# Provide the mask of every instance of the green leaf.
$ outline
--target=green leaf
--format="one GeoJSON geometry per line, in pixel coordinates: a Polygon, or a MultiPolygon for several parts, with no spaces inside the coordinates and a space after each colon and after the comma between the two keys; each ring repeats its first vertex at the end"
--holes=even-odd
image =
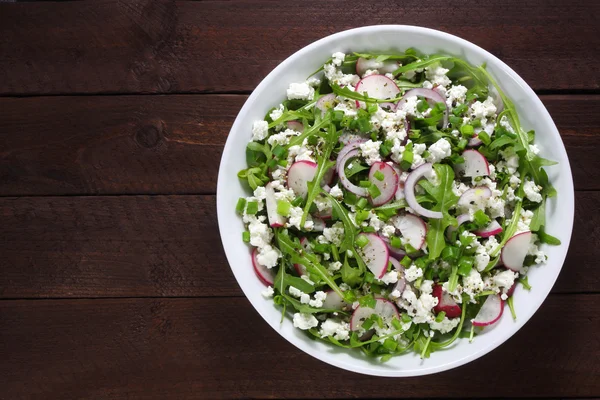
{"type": "Polygon", "coordinates": [[[362,281],[362,273],[360,269],[352,267],[348,262],[348,257],[346,256],[343,264],[341,270],[341,275],[343,282],[351,286],[359,285],[362,281]]]}

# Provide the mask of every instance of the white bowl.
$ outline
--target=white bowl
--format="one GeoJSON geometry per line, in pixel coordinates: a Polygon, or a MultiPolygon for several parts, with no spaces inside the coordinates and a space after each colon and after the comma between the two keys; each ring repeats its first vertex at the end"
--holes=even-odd
{"type": "Polygon", "coordinates": [[[572,176],[566,152],[558,131],[548,112],[531,88],[510,68],[496,57],[470,42],[444,32],[413,26],[383,25],[359,28],[337,33],[310,44],[289,57],[278,66],[261,82],[248,99],[234,122],[223,152],[219,172],[217,190],[217,208],[220,233],[228,261],[241,288],[254,307],[273,329],[301,350],[329,364],[358,373],[381,376],[414,376],[435,373],[456,367],[481,357],[508,339],[523,326],[540,306],[550,291],[562,267],[570,241],[574,214],[574,198],[572,176]],[[460,57],[475,65],[486,63],[489,71],[516,105],[524,128],[536,130],[536,142],[545,158],[558,161],[559,165],[546,168],[552,183],[558,191],[558,196],[547,203],[547,231],[562,241],[561,246],[543,246],[549,260],[545,266],[530,268],[529,281],[533,288],[530,293],[518,287],[513,297],[518,318],[514,322],[507,311],[497,325],[480,335],[471,343],[463,339],[447,350],[432,353],[429,359],[421,360],[418,355],[410,353],[396,357],[384,363],[367,357],[360,351],[347,351],[310,338],[293,326],[289,317],[280,323],[281,311],[260,295],[264,287],[252,269],[249,248],[240,240],[244,226],[235,211],[237,198],[250,195],[243,190],[236,173],[245,167],[245,147],[251,136],[252,123],[263,118],[268,110],[283,101],[288,85],[293,82],[302,82],[335,52],[403,50],[411,46],[424,53],[444,53],[460,57]]]}

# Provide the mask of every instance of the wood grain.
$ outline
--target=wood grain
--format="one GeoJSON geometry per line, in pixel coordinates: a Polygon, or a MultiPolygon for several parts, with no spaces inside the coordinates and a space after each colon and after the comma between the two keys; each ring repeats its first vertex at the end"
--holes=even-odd
{"type": "MultiPolygon", "coordinates": [[[[222,149],[234,119],[247,97],[227,95],[194,96],[190,95],[173,95],[169,96],[73,96],[29,98],[0,98],[0,133],[0,196],[86,194],[215,194],[218,169],[222,149]]],[[[589,111],[600,108],[600,96],[541,96],[557,124],[570,157],[576,189],[600,190],[600,158],[596,156],[600,149],[600,114],[589,111]]]]}
{"type": "MultiPolygon", "coordinates": [[[[2,222],[0,233],[0,298],[154,297],[195,296],[242,296],[241,292],[230,270],[221,246],[213,196],[104,196],[100,197],[45,197],[0,199],[0,215],[2,222]]],[[[596,212],[600,206],[600,192],[578,192],[576,200],[576,213],[575,228],[568,257],[553,292],[600,292],[600,274],[596,265],[600,252],[597,244],[600,239],[600,215],[596,212]]]]}
{"type": "Polygon", "coordinates": [[[426,397],[479,398],[488,397],[492,389],[494,397],[507,398],[518,393],[519,397],[580,397],[600,395],[599,373],[600,342],[597,335],[590,334],[600,324],[599,313],[600,295],[551,295],[524,328],[497,349],[480,359],[460,368],[435,375],[408,379],[374,378],[337,369],[308,356],[285,341],[261,319],[246,300],[241,298],[209,299],[152,299],[4,301],[0,302],[0,383],[3,398],[18,399],[79,398],[84,399],[245,398],[252,397],[287,398],[329,398],[352,397],[371,398],[426,397]]]}
{"type": "Polygon", "coordinates": [[[535,90],[599,90],[600,84],[596,68],[599,61],[600,35],[596,17],[600,12],[600,2],[589,0],[568,3],[568,12],[560,12],[566,6],[558,0],[528,3],[516,0],[486,0],[464,7],[463,1],[425,2],[417,0],[404,1],[401,6],[390,0],[377,1],[370,6],[364,2],[328,1],[277,2],[257,0],[183,2],[168,0],[121,1],[103,0],[83,3],[0,4],[0,67],[4,77],[0,81],[0,94],[130,93],[237,92],[252,90],[264,76],[289,55],[314,41],[338,31],[367,25],[388,24],[418,25],[442,30],[462,37],[490,51],[516,70],[535,90]]]}

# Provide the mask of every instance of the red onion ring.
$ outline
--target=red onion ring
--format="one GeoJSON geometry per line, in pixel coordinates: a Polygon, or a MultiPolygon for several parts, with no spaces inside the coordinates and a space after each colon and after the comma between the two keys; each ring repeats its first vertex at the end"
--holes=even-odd
{"type": "Polygon", "coordinates": [[[408,97],[416,96],[420,96],[429,99],[438,103],[442,103],[445,105],[445,109],[442,128],[447,128],[448,124],[448,120],[449,110],[446,101],[442,95],[433,89],[418,88],[407,91],[399,102],[397,103],[396,110],[400,109],[406,102],[408,97]]]}
{"type": "Polygon", "coordinates": [[[432,163],[425,163],[411,172],[407,178],[405,184],[405,198],[409,206],[418,214],[424,217],[435,219],[441,219],[443,216],[442,212],[438,211],[434,211],[426,209],[419,204],[416,199],[415,190],[416,183],[424,176],[432,172],[432,163]]]}
{"type": "Polygon", "coordinates": [[[359,152],[356,148],[346,153],[338,163],[337,168],[340,182],[347,190],[359,196],[363,197],[367,197],[368,193],[367,189],[357,186],[350,182],[350,180],[346,177],[345,172],[345,166],[347,162],[350,158],[357,157],[359,156],[359,152]]]}

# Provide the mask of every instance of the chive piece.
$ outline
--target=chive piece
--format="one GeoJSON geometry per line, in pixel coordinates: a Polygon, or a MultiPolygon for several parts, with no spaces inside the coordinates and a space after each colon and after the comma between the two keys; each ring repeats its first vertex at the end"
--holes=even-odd
{"type": "Polygon", "coordinates": [[[292,206],[296,207],[300,206],[303,202],[303,198],[301,197],[296,197],[291,203],[292,206]]]}
{"type": "Polygon", "coordinates": [[[255,201],[248,201],[246,205],[246,214],[251,215],[253,215],[257,213],[258,211],[258,203],[255,201]]]}
{"type": "Polygon", "coordinates": [[[460,127],[460,132],[466,137],[472,137],[474,134],[474,127],[471,125],[464,125],[460,127]]]}
{"type": "Polygon", "coordinates": [[[444,261],[453,261],[457,259],[459,255],[459,250],[457,247],[448,245],[442,250],[441,256],[444,261]]]}
{"type": "Polygon", "coordinates": [[[361,248],[365,247],[369,242],[368,238],[367,237],[363,235],[359,235],[356,239],[355,241],[356,245],[360,247],[361,248]]]}
{"type": "Polygon", "coordinates": [[[443,311],[442,311],[436,316],[435,321],[438,322],[438,323],[443,321],[446,315],[447,314],[443,311]]]}
{"type": "Polygon", "coordinates": [[[392,236],[390,239],[390,243],[392,247],[397,248],[401,248],[402,244],[402,243],[399,237],[396,236],[392,236]]]}
{"type": "Polygon", "coordinates": [[[360,181],[359,184],[359,186],[364,188],[368,188],[373,184],[369,181],[360,181]]]}
{"type": "Polygon", "coordinates": [[[285,158],[287,152],[285,147],[281,146],[282,145],[277,145],[272,151],[273,155],[274,155],[278,158],[285,158]]]}
{"type": "Polygon", "coordinates": [[[385,175],[380,171],[376,171],[374,174],[375,179],[380,180],[378,181],[383,181],[385,179],[385,175]]]}
{"type": "Polygon", "coordinates": [[[381,191],[380,190],[376,185],[372,184],[367,189],[368,192],[372,199],[374,199],[380,196],[381,195],[381,191]]]}
{"type": "Polygon", "coordinates": [[[372,233],[376,232],[375,228],[371,226],[367,226],[367,227],[362,228],[363,232],[368,233],[372,233]]]}
{"type": "Polygon", "coordinates": [[[455,116],[450,116],[449,118],[449,122],[454,126],[459,126],[462,122],[462,118],[455,116]]]}
{"type": "Polygon", "coordinates": [[[491,139],[487,132],[483,131],[481,131],[480,133],[479,131],[478,138],[485,144],[483,145],[489,146],[491,142],[491,139]]]}
{"type": "Polygon", "coordinates": [[[237,203],[236,206],[236,211],[238,214],[242,214],[244,210],[246,203],[246,199],[244,198],[239,198],[237,203]]]}
{"type": "Polygon", "coordinates": [[[362,327],[363,329],[368,330],[373,326],[374,322],[372,320],[368,319],[367,319],[363,322],[362,327]]]}
{"type": "Polygon", "coordinates": [[[367,206],[368,202],[366,198],[361,198],[357,201],[356,206],[356,207],[360,209],[364,209],[367,206]]]}
{"type": "Polygon", "coordinates": [[[245,243],[249,243],[250,241],[250,233],[249,231],[246,231],[242,232],[242,239],[245,243]]]}
{"type": "Polygon", "coordinates": [[[398,342],[397,342],[391,338],[386,338],[383,344],[383,347],[390,351],[395,351],[398,345],[398,342]]]}
{"type": "Polygon", "coordinates": [[[394,317],[391,322],[393,327],[397,330],[400,330],[402,327],[400,321],[395,317],[394,317]]]}
{"type": "Polygon", "coordinates": [[[357,224],[359,224],[366,220],[369,216],[369,211],[363,210],[359,210],[356,214],[356,215],[355,219],[357,224]]]}
{"type": "Polygon", "coordinates": [[[402,322],[406,323],[411,322],[412,319],[411,318],[407,313],[402,313],[401,318],[402,318],[402,322]]]}
{"type": "Polygon", "coordinates": [[[407,256],[403,256],[405,257],[400,261],[401,265],[402,265],[406,268],[410,268],[410,267],[412,263],[412,259],[407,256]]]}
{"type": "Polygon", "coordinates": [[[284,216],[288,216],[290,212],[291,205],[288,201],[284,200],[277,200],[277,213],[280,215],[284,216]]]}

